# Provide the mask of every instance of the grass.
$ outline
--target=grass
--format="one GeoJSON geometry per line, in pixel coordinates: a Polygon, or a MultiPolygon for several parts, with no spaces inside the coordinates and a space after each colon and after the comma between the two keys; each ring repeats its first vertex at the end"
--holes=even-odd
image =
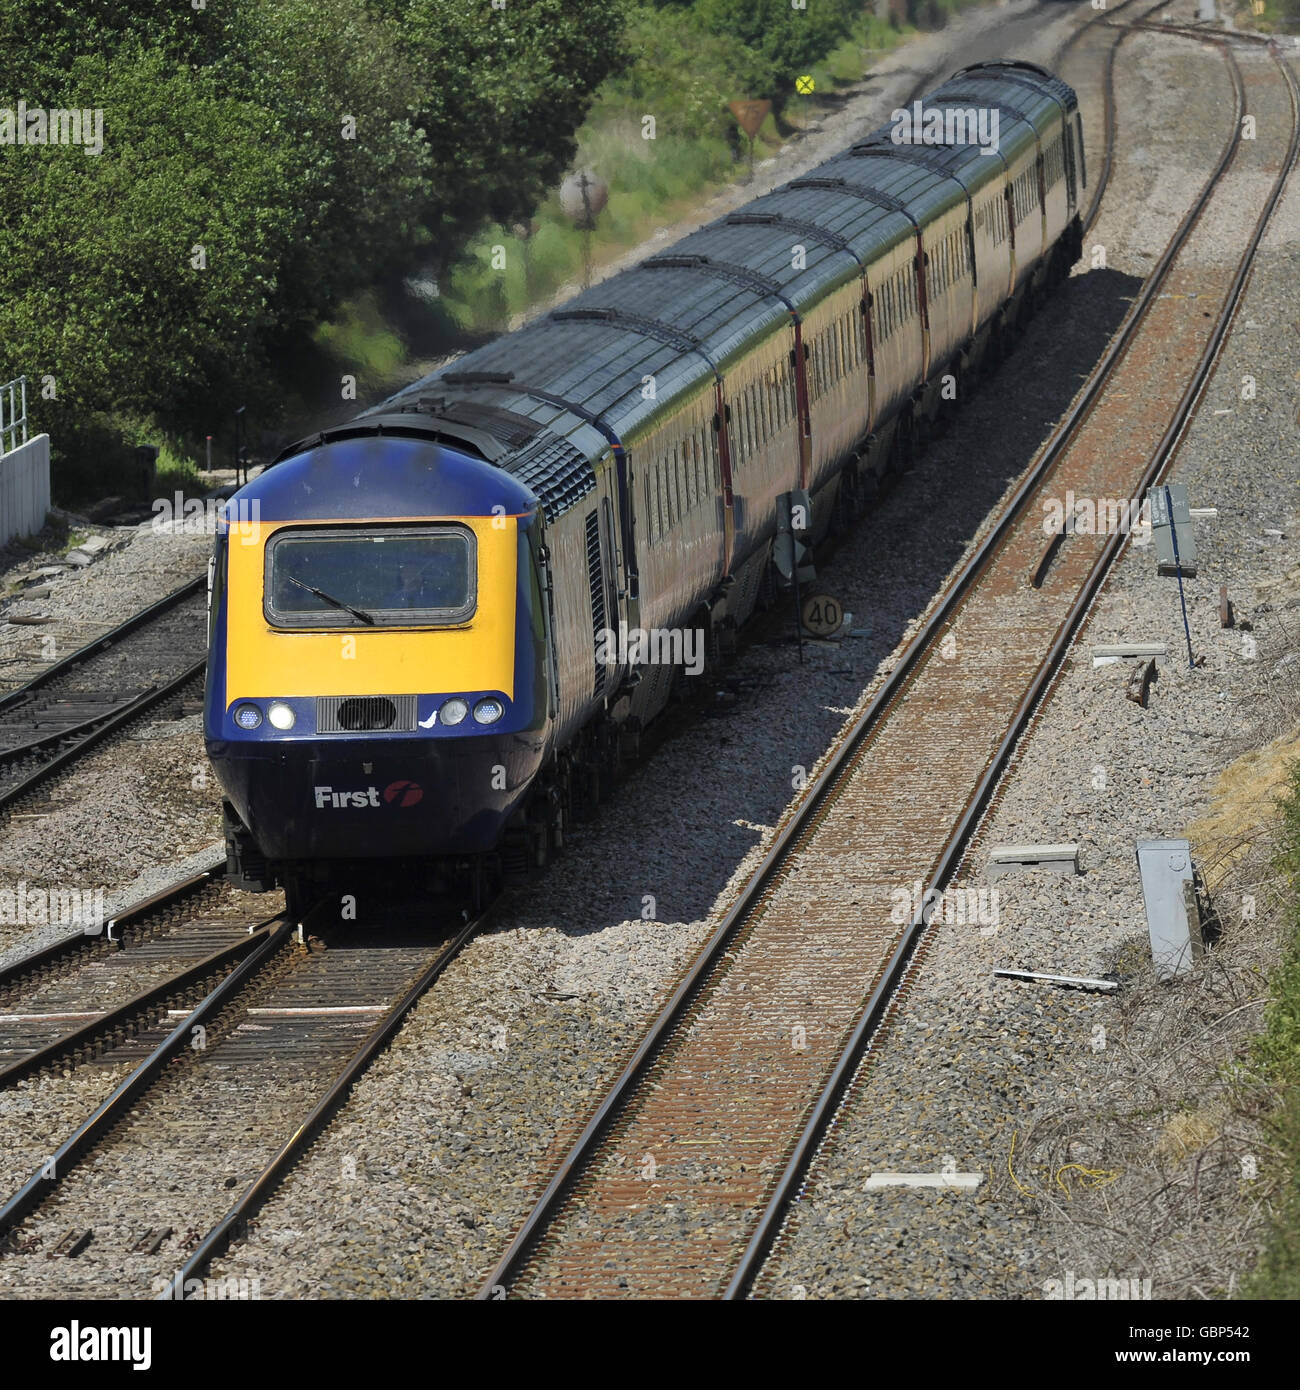
{"type": "Polygon", "coordinates": [[[1272,1238],[1242,1292],[1245,1298],[1292,1301],[1300,1297],[1300,762],[1289,765],[1287,789],[1280,802],[1283,832],[1277,865],[1284,876],[1289,896],[1289,933],[1282,962],[1271,979],[1271,1000],[1265,1012],[1264,1031],[1255,1046],[1256,1060],[1264,1076],[1280,1096],[1280,1103],[1266,1125],[1287,1171],[1272,1238]]]}
{"type": "MultiPolygon", "coordinates": [[[[565,287],[580,282],[587,251],[597,267],[638,246],[660,228],[686,218],[719,190],[747,176],[748,148],[727,108],[727,101],[748,94],[743,66],[728,39],[701,33],[681,10],[643,5],[633,10],[629,39],[636,58],[629,70],[605,83],[577,137],[575,168],[592,168],[607,181],[610,199],[589,239],[573,227],[561,208],[556,188],[536,210],[527,236],[500,223],[485,227],[441,275],[436,311],[414,310],[371,292],[349,301],[333,321],[318,328],[284,375],[285,414],[305,427],[341,407],[334,381],[353,376],[358,405],[394,390],[411,377],[411,360],[440,356],[469,340],[506,331],[565,287]],[[655,117],[654,139],[645,138],[644,116],[655,117]],[[331,382],[330,393],[322,397],[320,382],[331,382]]],[[[859,80],[873,63],[916,31],[877,19],[865,4],[849,36],[809,70],[816,84],[813,97],[793,96],[779,118],[769,114],[755,139],[754,162],[772,157],[798,130],[823,114],[827,96],[859,80]]],[[[176,441],[159,456],[159,489],[162,494],[197,485],[193,459],[176,441]]],[[[946,0],[939,8],[954,11],[981,0],[946,0]]]]}
{"type": "Polygon", "coordinates": [[[1300,0],[1247,0],[1234,6],[1233,15],[1237,27],[1262,33],[1279,34],[1291,34],[1300,33],[1300,0]]]}
{"type": "Polygon", "coordinates": [[[348,302],[337,319],[320,327],[314,335],[314,344],[335,359],[346,373],[356,377],[359,396],[365,391],[381,389],[398,374],[406,358],[406,349],[401,337],[393,330],[380,309],[376,295],[372,291],[348,302]]]}
{"type": "MultiPolygon", "coordinates": [[[[594,264],[602,263],[639,244],[659,228],[679,220],[721,188],[747,176],[748,150],[725,104],[748,94],[740,71],[731,67],[727,41],[699,35],[670,11],[642,12],[633,19],[632,44],[641,55],[631,71],[606,83],[579,134],[575,168],[591,168],[607,181],[610,199],[590,240],[594,264]],[[643,119],[649,113],[655,118],[654,139],[645,138],[643,119]]],[[[562,285],[581,277],[585,238],[566,219],[555,190],[534,215],[535,231],[527,241],[499,224],[483,231],[451,268],[442,291],[444,309],[470,332],[501,332],[527,310],[550,299],[562,285]]],[[[772,156],[798,128],[816,118],[827,93],[859,80],[871,63],[914,31],[893,27],[863,9],[850,36],[809,70],[816,84],[813,97],[793,97],[780,117],[768,116],[755,139],[755,163],[772,156]]]]}
{"type": "MultiPolygon", "coordinates": [[[[475,237],[441,276],[437,318],[446,323],[437,348],[418,356],[438,356],[466,338],[505,332],[530,311],[552,300],[563,286],[580,283],[587,251],[596,268],[640,245],[658,229],[683,219],[722,188],[747,177],[748,148],[726,106],[729,100],[749,95],[743,64],[727,39],[702,33],[681,10],[641,5],[632,12],[628,46],[637,56],[630,69],[605,83],[578,135],[574,168],[591,168],[608,182],[609,200],[589,240],[567,220],[554,189],[536,211],[526,237],[511,226],[492,224],[475,237]],[[654,139],[644,138],[644,116],[655,117],[654,139]]],[[[808,70],[816,85],[813,96],[793,96],[778,117],[769,114],[755,140],[754,163],[770,158],[796,133],[824,113],[827,97],[858,81],[873,64],[916,32],[879,19],[865,3],[848,37],[808,70]]],[[[409,375],[402,337],[383,308],[369,295],[346,305],[338,320],[318,330],[311,345],[339,369],[356,375],[359,400],[394,389],[409,375]]],[[[955,12],[982,0],[936,0],[936,11],[955,12]]]]}

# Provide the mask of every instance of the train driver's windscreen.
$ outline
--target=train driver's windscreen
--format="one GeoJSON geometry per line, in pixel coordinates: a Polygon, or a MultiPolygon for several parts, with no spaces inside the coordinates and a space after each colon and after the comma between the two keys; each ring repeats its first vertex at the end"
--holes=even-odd
{"type": "Polygon", "coordinates": [[[450,625],[468,621],[476,607],[476,547],[473,532],[461,525],[411,528],[303,528],[277,532],[266,547],[264,606],[266,618],[277,627],[450,625]]]}

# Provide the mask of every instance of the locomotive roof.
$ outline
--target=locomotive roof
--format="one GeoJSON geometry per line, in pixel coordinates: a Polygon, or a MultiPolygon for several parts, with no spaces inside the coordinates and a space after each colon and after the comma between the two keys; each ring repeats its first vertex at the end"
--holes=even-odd
{"type": "Polygon", "coordinates": [[[368,433],[330,438],[329,433],[311,442],[305,450],[254,477],[229,500],[229,515],[236,516],[240,501],[256,499],[259,521],[369,519],[390,517],[491,515],[494,506],[505,506],[507,514],[522,514],[534,510],[538,499],[524,481],[509,476],[468,452],[418,437],[368,433]]]}

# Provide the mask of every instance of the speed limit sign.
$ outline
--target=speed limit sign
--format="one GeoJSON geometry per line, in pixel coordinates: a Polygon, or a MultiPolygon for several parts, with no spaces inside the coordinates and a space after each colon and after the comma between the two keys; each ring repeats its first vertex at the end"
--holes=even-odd
{"type": "Polygon", "coordinates": [[[838,599],[825,593],[818,593],[806,597],[802,600],[800,613],[802,626],[806,632],[816,637],[829,637],[835,634],[843,624],[844,614],[842,606],[838,599]]]}

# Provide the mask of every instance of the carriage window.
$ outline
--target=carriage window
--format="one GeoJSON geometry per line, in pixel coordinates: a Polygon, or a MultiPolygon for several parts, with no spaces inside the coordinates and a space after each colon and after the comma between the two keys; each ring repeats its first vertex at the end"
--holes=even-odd
{"type": "Polygon", "coordinates": [[[470,528],[459,526],[430,527],[298,528],[279,531],[265,547],[264,614],[273,625],[285,627],[442,626],[466,622],[476,610],[476,539],[470,528]]]}

